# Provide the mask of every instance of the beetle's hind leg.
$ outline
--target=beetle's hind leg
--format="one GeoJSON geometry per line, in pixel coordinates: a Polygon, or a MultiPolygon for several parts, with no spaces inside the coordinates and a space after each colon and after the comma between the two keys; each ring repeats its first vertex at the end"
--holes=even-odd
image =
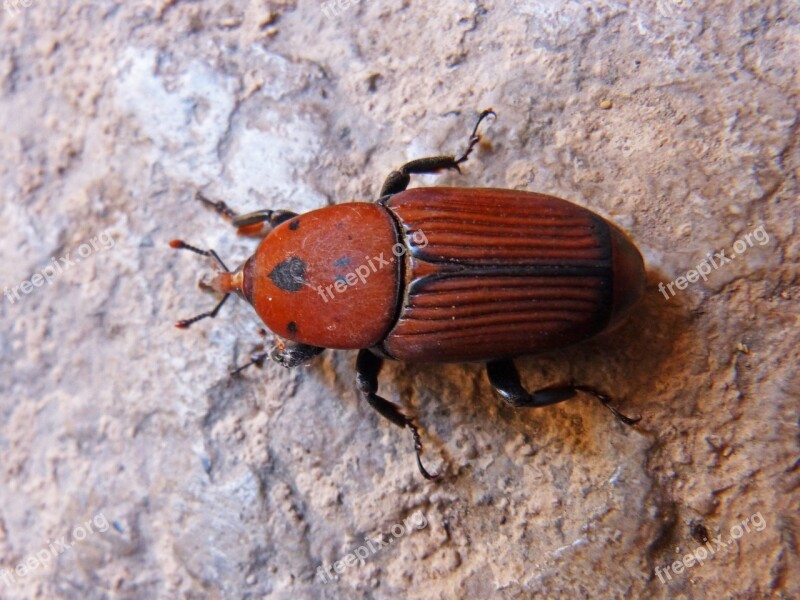
{"type": "Polygon", "coordinates": [[[497,116],[492,109],[486,109],[480,115],[470,136],[467,148],[461,156],[446,155],[429,157],[413,160],[405,164],[397,170],[390,173],[384,183],[380,193],[380,198],[404,191],[410,183],[410,175],[433,173],[447,169],[452,169],[460,172],[459,165],[467,160],[474,147],[480,140],[480,136],[477,132],[481,122],[490,115],[497,116]]]}
{"type": "Polygon", "coordinates": [[[234,211],[223,201],[214,201],[209,199],[201,192],[197,190],[196,199],[214,210],[225,219],[230,221],[240,235],[262,237],[266,235],[273,229],[282,223],[297,216],[297,213],[284,210],[265,209],[240,215],[234,211]]]}
{"type": "Polygon", "coordinates": [[[557,386],[548,387],[531,393],[524,389],[521,384],[518,372],[512,360],[498,360],[487,363],[487,373],[490,383],[497,393],[501,396],[512,406],[518,408],[548,406],[574,397],[578,391],[593,394],[618,420],[627,425],[635,425],[641,418],[631,418],[624,415],[609,404],[610,400],[608,396],[588,386],[577,385],[557,386]]]}
{"type": "Polygon", "coordinates": [[[378,387],[378,375],[383,362],[382,359],[373,354],[368,350],[361,350],[358,355],[356,367],[357,373],[357,388],[364,399],[383,416],[396,425],[402,428],[408,427],[411,432],[414,440],[417,464],[421,474],[428,480],[438,479],[441,473],[431,475],[422,464],[421,457],[423,446],[418,430],[412,419],[402,413],[400,407],[376,394],[378,387]]]}

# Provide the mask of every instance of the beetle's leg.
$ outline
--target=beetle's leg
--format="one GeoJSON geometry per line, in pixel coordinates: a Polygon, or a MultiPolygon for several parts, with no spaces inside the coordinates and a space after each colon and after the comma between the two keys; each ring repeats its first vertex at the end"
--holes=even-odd
{"type": "Polygon", "coordinates": [[[460,171],[454,155],[438,156],[417,159],[409,162],[405,164],[397,170],[390,173],[384,183],[380,193],[381,198],[388,195],[392,195],[405,190],[409,184],[411,174],[419,174],[434,173],[444,169],[454,169],[460,171]]]}
{"type": "Polygon", "coordinates": [[[251,366],[256,366],[260,368],[270,353],[268,352],[260,352],[252,354],[250,360],[246,363],[242,365],[237,367],[230,371],[230,376],[236,376],[242,371],[247,368],[251,366]]]}
{"type": "Polygon", "coordinates": [[[407,427],[411,431],[414,441],[417,464],[422,476],[430,480],[437,479],[442,473],[431,475],[424,467],[421,460],[421,455],[423,451],[423,445],[417,428],[410,417],[403,414],[397,405],[377,395],[378,383],[378,376],[383,360],[368,350],[361,350],[358,355],[356,364],[357,376],[356,380],[358,389],[363,398],[376,410],[388,420],[402,428],[407,427]]]}
{"type": "Polygon", "coordinates": [[[572,389],[590,394],[596,397],[618,420],[627,425],[634,425],[640,421],[642,417],[631,418],[623,414],[617,409],[610,404],[611,400],[607,395],[590,386],[578,385],[572,385],[572,389]]]}
{"type": "Polygon", "coordinates": [[[273,349],[269,354],[271,359],[281,365],[288,368],[293,368],[307,363],[324,351],[326,348],[312,346],[291,341],[287,341],[281,340],[273,349]]]}
{"type": "Polygon", "coordinates": [[[297,216],[297,213],[284,210],[278,210],[264,209],[235,217],[232,221],[233,225],[237,228],[237,233],[241,235],[252,236],[265,236],[280,224],[297,216]]]}
{"type": "Polygon", "coordinates": [[[458,167],[459,164],[466,161],[471,153],[475,145],[477,145],[481,139],[478,133],[478,129],[482,121],[489,116],[497,117],[496,113],[491,108],[483,110],[480,114],[470,135],[467,148],[463,154],[459,158],[455,159],[455,168],[460,171],[458,167]]]}
{"type": "Polygon", "coordinates": [[[541,407],[557,403],[571,398],[579,391],[586,392],[592,394],[622,422],[627,425],[632,425],[638,422],[641,417],[633,419],[624,415],[609,404],[610,400],[608,396],[588,386],[577,385],[559,386],[553,386],[530,393],[522,387],[517,370],[512,360],[498,360],[487,363],[487,373],[491,385],[510,405],[517,408],[530,407],[541,407]]]}
{"type": "Polygon", "coordinates": [[[241,215],[230,209],[224,201],[213,201],[207,198],[202,192],[198,191],[195,198],[210,207],[234,225],[240,235],[255,236],[263,236],[282,223],[298,215],[290,211],[265,209],[241,215]]]}
{"type": "Polygon", "coordinates": [[[409,184],[411,174],[419,174],[434,173],[444,169],[454,169],[460,173],[459,165],[467,160],[474,147],[480,140],[480,136],[477,132],[481,122],[490,115],[497,115],[490,109],[486,109],[480,115],[470,136],[467,148],[463,154],[457,158],[452,155],[435,156],[413,160],[405,164],[398,170],[392,172],[385,181],[380,193],[380,197],[395,194],[405,190],[409,184]]]}

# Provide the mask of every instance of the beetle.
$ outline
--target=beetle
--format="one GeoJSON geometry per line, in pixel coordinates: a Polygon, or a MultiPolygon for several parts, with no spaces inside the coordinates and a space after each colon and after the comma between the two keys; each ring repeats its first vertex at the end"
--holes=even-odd
{"type": "Polygon", "coordinates": [[[222,268],[210,285],[224,296],[212,310],[175,324],[184,329],[202,319],[215,317],[231,293],[245,299],[279,340],[273,351],[254,355],[247,365],[261,365],[268,355],[284,367],[302,366],[326,349],[357,350],[356,387],[361,397],[389,421],[412,432],[418,468],[425,478],[436,479],[421,463],[423,447],[416,423],[395,404],[378,395],[378,375],[385,358],[414,363],[484,361],[491,387],[513,407],[540,407],[562,402],[583,391],[594,395],[620,420],[630,426],[639,420],[626,417],[610,405],[608,395],[586,385],[555,385],[529,393],[522,385],[513,358],[568,347],[618,325],[644,295],[645,265],[639,250],[621,229],[590,210],[551,195],[505,189],[430,187],[407,189],[412,175],[460,169],[480,139],[479,124],[494,112],[489,108],[480,114],[462,156],[435,156],[410,161],[388,176],[376,202],[347,202],[303,213],[266,209],[239,216],[222,201],[212,201],[198,191],[197,198],[231,221],[240,234],[265,236],[255,252],[236,271],[230,271],[214,250],[203,250],[176,239],[170,246],[213,258],[222,268]]]}

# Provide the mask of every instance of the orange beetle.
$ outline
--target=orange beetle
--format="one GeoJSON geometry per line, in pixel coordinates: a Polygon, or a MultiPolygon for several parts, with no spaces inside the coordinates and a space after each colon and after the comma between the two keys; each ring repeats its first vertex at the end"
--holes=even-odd
{"type": "MultiPolygon", "coordinates": [[[[232,221],[241,234],[266,234],[255,253],[231,273],[213,250],[203,251],[176,239],[170,245],[215,258],[224,270],[216,276],[211,286],[225,295],[213,310],[176,324],[184,328],[203,318],[214,317],[232,292],[249,301],[265,325],[282,340],[268,355],[283,366],[293,367],[307,362],[327,348],[359,350],[356,367],[358,392],[381,414],[413,434],[419,471],[427,478],[434,478],[421,463],[422,443],[413,419],[377,393],[379,371],[384,358],[413,362],[486,361],[490,385],[514,407],[537,407],[562,402],[582,390],[595,395],[625,424],[636,423],[609,406],[607,396],[585,385],[558,385],[531,392],[523,389],[512,358],[569,346],[617,325],[644,294],[645,270],[640,252],[620,229],[589,210],[552,196],[515,190],[441,187],[406,189],[413,174],[459,169],[479,140],[478,125],[493,111],[482,112],[471,134],[467,149],[461,157],[439,156],[413,160],[388,176],[376,203],[349,202],[298,215],[284,210],[263,210],[239,216],[222,202],[213,202],[198,193],[198,198],[232,221]]],[[[263,362],[268,354],[263,352],[239,369],[263,362]]]]}

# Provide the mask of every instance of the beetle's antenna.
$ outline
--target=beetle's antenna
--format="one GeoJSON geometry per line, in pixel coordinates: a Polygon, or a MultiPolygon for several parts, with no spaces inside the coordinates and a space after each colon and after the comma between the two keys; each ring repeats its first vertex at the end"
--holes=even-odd
{"type": "Polygon", "coordinates": [[[207,250],[203,250],[188,244],[180,240],[172,240],[169,245],[175,249],[184,249],[193,252],[202,256],[211,257],[215,259],[225,272],[230,272],[230,271],[218,255],[213,249],[207,250]]]}
{"type": "Polygon", "coordinates": [[[229,293],[226,293],[217,305],[210,311],[205,312],[188,319],[181,320],[175,323],[176,327],[184,329],[187,328],[196,322],[205,318],[214,318],[230,295],[229,293]]]}
{"type": "MultiPolygon", "coordinates": [[[[200,255],[213,258],[221,266],[225,273],[230,273],[230,271],[218,255],[213,249],[207,250],[203,250],[188,244],[180,240],[172,240],[169,245],[175,249],[185,249],[200,255]]],[[[214,318],[230,295],[230,292],[226,292],[222,299],[218,303],[211,311],[204,312],[189,319],[184,319],[175,323],[176,327],[184,329],[187,328],[196,322],[206,318],[214,318]]]]}

